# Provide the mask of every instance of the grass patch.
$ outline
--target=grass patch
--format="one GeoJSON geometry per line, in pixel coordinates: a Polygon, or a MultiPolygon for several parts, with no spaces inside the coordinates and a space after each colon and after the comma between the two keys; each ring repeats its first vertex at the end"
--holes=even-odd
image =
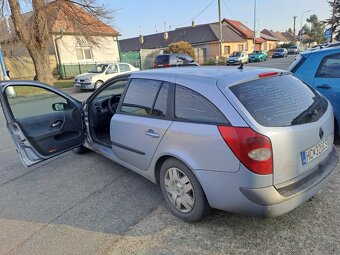
{"type": "Polygon", "coordinates": [[[59,81],[55,81],[53,84],[53,86],[60,89],[64,88],[68,88],[73,87],[74,81],[72,80],[57,80],[59,81]]]}

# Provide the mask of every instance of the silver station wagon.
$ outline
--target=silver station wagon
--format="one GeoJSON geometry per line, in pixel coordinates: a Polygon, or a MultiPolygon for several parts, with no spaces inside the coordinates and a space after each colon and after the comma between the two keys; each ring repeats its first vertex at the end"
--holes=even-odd
{"type": "Polygon", "coordinates": [[[78,154],[90,149],[159,184],[167,205],[176,216],[188,222],[198,221],[209,213],[210,207],[243,214],[263,216],[277,216],[292,210],[316,194],[326,183],[337,164],[338,156],[334,146],[334,120],[332,108],[325,98],[286,71],[271,69],[259,69],[247,68],[243,70],[225,67],[183,67],[143,71],[112,78],[82,103],[61,91],[48,85],[30,81],[7,81],[0,83],[0,99],[9,129],[24,164],[30,166],[72,149],[78,154]]]}

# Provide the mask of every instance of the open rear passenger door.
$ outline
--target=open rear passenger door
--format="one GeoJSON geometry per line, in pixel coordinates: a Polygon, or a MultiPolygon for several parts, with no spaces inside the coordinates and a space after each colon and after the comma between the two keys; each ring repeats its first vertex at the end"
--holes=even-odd
{"type": "Polygon", "coordinates": [[[53,87],[38,82],[28,81],[5,81],[0,83],[0,99],[2,107],[7,123],[7,127],[13,139],[24,165],[29,166],[33,165],[48,159],[79,146],[84,143],[84,131],[81,111],[83,104],[65,93],[53,87]]]}

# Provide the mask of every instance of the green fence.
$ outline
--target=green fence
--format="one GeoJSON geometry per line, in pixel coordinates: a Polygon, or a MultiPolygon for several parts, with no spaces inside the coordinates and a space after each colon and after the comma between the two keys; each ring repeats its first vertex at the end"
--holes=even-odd
{"type": "Polygon", "coordinates": [[[77,63],[79,64],[63,64],[58,66],[59,74],[60,75],[62,79],[75,77],[77,75],[87,72],[97,64],[95,63],[87,64],[83,64],[77,63]]]}
{"type": "Polygon", "coordinates": [[[131,51],[127,52],[121,52],[120,54],[121,62],[129,63],[130,64],[141,69],[141,61],[140,52],[138,51],[131,51]]]}

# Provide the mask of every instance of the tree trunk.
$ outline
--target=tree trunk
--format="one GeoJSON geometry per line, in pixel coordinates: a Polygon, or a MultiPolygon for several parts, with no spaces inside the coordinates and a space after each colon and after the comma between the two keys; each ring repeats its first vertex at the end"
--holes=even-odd
{"type": "Polygon", "coordinates": [[[53,78],[50,66],[49,59],[48,48],[44,49],[39,48],[30,46],[30,49],[28,49],[30,55],[33,61],[36,75],[34,79],[48,84],[53,86],[53,78]]]}
{"type": "Polygon", "coordinates": [[[33,61],[35,69],[35,79],[45,83],[52,84],[53,78],[50,67],[49,62],[48,46],[50,37],[47,22],[46,4],[44,0],[32,0],[33,13],[32,18],[32,25],[28,27],[21,13],[20,5],[18,0],[8,0],[9,5],[11,10],[12,18],[15,30],[18,36],[26,47],[33,61]]]}

